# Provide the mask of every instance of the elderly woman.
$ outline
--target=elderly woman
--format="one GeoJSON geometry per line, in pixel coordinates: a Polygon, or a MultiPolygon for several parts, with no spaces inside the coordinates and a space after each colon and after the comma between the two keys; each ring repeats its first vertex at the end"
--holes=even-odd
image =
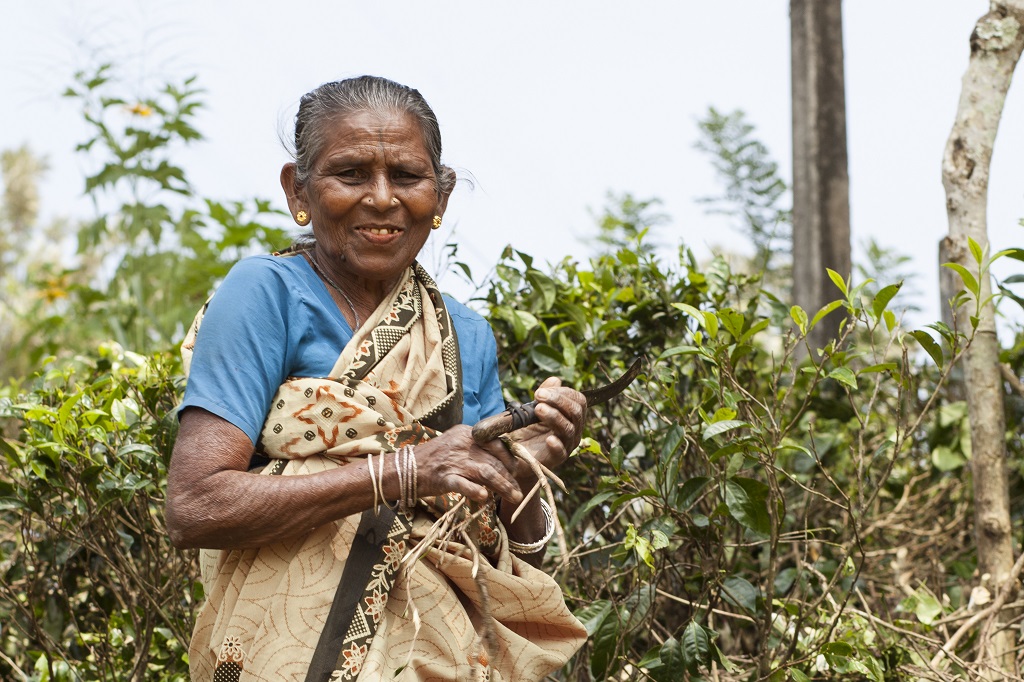
{"type": "MultiPolygon", "coordinates": [[[[493,333],[483,318],[443,294],[415,259],[431,231],[440,226],[456,176],[442,161],[437,119],[418,91],[378,77],[363,77],[325,84],[303,97],[296,117],[294,162],[283,166],[281,180],[294,221],[312,230],[285,253],[244,259],[235,266],[198,317],[182,349],[189,374],[168,481],[167,525],[176,546],[201,549],[206,596],[189,651],[192,680],[206,680],[536,680],[565,664],[586,635],[566,606],[556,582],[536,568],[553,527],[550,510],[535,497],[523,500],[536,481],[533,472],[500,441],[475,443],[468,425],[503,410],[493,333]]],[[[554,469],[578,443],[587,402],[551,377],[536,392],[538,423],[514,433],[517,442],[542,463],[554,469]]]]}

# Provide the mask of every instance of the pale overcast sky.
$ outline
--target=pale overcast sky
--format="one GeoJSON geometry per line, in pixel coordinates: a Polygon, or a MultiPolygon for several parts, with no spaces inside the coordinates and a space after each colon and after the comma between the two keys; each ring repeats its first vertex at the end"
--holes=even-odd
{"type": "MultiPolygon", "coordinates": [[[[321,82],[366,73],[386,76],[420,89],[437,112],[444,137],[446,163],[476,179],[476,189],[459,188],[448,212],[462,256],[480,276],[494,263],[505,243],[553,262],[566,255],[587,256],[593,228],[592,212],[602,208],[607,190],[661,199],[672,220],[657,236],[665,244],[687,243],[703,256],[713,249],[742,250],[741,239],[722,218],[706,216],[695,198],[719,191],[708,160],[694,148],[698,121],[710,104],[723,111],[742,108],[789,178],[790,158],[789,18],[786,0],[460,2],[395,0],[380,3],[337,1],[84,0],[40,1],[4,0],[0,30],[0,150],[27,142],[52,165],[43,188],[44,216],[88,217],[93,209],[81,198],[83,161],[71,151],[86,134],[73,103],[59,97],[74,71],[104,58],[115,61],[127,81],[140,87],[197,73],[208,104],[197,122],[206,139],[181,157],[199,194],[224,199],[264,196],[284,207],[277,173],[287,158],[277,138],[293,117],[299,96],[321,82]]],[[[940,165],[968,58],[968,39],[977,18],[988,9],[986,0],[846,0],[844,14],[852,223],[855,248],[869,237],[913,257],[924,312],[914,318],[920,324],[937,318],[937,243],[947,230],[940,165]]],[[[989,224],[994,249],[1024,244],[1024,66],[1020,68],[1006,105],[992,171],[989,224]]],[[[447,277],[441,285],[458,289],[456,277],[447,277]]],[[[1004,276],[1014,269],[1010,262],[996,271],[1004,276]]]]}

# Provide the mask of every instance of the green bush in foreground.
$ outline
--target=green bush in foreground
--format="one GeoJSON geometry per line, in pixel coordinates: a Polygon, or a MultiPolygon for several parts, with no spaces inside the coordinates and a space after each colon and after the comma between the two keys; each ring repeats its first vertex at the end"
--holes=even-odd
{"type": "Polygon", "coordinates": [[[171,547],[164,525],[163,511],[167,464],[177,423],[172,411],[178,400],[180,364],[168,356],[141,357],[108,344],[93,357],[52,364],[31,382],[31,391],[0,399],[0,421],[13,437],[0,440],[4,466],[0,478],[0,651],[5,656],[0,668],[3,679],[64,680],[187,680],[186,651],[195,603],[202,597],[195,561],[171,547]]]}

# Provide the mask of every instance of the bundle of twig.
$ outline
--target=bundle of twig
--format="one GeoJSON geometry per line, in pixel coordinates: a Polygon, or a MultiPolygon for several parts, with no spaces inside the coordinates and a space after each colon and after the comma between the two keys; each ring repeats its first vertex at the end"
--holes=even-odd
{"type": "MultiPolygon", "coordinates": [[[[406,577],[407,601],[411,610],[411,618],[414,624],[414,637],[418,636],[421,619],[411,594],[411,576],[419,560],[432,548],[436,547],[442,554],[441,562],[452,540],[463,545],[459,553],[468,552],[473,563],[471,575],[480,594],[481,628],[477,635],[475,651],[468,657],[479,673],[487,670],[492,656],[497,652],[498,646],[494,619],[491,614],[488,588],[482,574],[479,570],[482,554],[477,545],[480,532],[479,521],[487,506],[479,506],[462,497],[455,504],[437,519],[423,537],[403,557],[401,564],[406,577]]],[[[538,461],[529,451],[506,433],[499,438],[514,456],[528,464],[538,480],[527,493],[511,519],[512,523],[533,497],[543,490],[551,510],[556,509],[551,483],[555,483],[564,493],[566,489],[560,478],[538,461]]],[[[553,512],[552,516],[563,567],[569,560],[565,535],[557,515],[553,512]]]]}

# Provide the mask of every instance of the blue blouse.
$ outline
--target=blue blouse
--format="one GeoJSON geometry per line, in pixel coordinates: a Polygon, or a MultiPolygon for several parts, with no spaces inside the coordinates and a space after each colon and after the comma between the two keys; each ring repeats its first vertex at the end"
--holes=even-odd
{"type": "MultiPolygon", "coordinates": [[[[179,410],[198,406],[239,427],[255,445],[274,394],[287,377],[326,377],[353,333],[322,281],[304,258],[261,255],[242,259],[231,270],[209,303],[195,347],[184,398],[179,410]]],[[[496,343],[490,326],[480,315],[445,295],[444,299],[459,338],[464,387],[463,423],[472,424],[505,408],[497,371],[496,343]]]]}

